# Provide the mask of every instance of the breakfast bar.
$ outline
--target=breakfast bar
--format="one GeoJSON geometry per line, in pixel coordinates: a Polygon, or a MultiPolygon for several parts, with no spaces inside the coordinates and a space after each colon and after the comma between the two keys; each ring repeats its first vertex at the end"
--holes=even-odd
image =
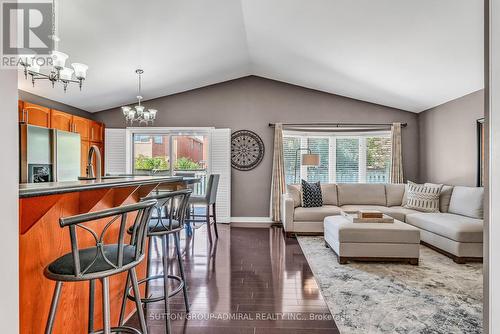
{"type": "MultiPolygon", "coordinates": [[[[106,209],[136,202],[156,190],[176,190],[186,188],[193,180],[175,176],[146,176],[124,177],[104,177],[100,180],[87,180],[25,184],[19,185],[19,209],[20,223],[19,228],[20,332],[24,334],[34,334],[43,333],[49,310],[55,284],[43,276],[45,266],[58,257],[71,251],[69,233],[59,226],[59,218],[106,209]]],[[[53,333],[87,333],[89,282],[75,282],[64,286],[53,333]]],[[[126,272],[111,278],[110,285],[111,319],[113,325],[117,322],[121,305],[122,294],[126,279],[126,272]]],[[[100,294],[96,293],[94,312],[96,325],[101,323],[101,305],[100,294]]],[[[95,245],[95,241],[90,233],[79,231],[78,237],[81,244],[95,245]]],[[[104,228],[105,221],[92,222],[92,229],[98,233],[104,228]]],[[[137,269],[139,278],[145,276],[145,264],[141,264],[137,269]]],[[[127,304],[127,317],[134,311],[133,303],[127,304]]],[[[129,226],[133,223],[135,216],[131,215],[126,219],[129,226]]],[[[118,231],[109,230],[106,234],[116,235],[118,231]]],[[[97,290],[101,289],[97,284],[97,290]]]]}

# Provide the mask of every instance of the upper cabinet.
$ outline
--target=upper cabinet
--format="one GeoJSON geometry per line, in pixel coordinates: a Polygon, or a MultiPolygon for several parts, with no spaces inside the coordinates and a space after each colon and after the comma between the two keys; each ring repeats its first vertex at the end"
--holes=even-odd
{"type": "Polygon", "coordinates": [[[51,112],[51,128],[57,129],[65,131],[72,131],[73,123],[73,116],[64,112],[52,109],[51,112]]]}
{"type": "Polygon", "coordinates": [[[90,125],[92,121],[88,119],[76,116],[73,116],[73,132],[79,133],[81,137],[82,140],[89,140],[91,131],[90,129],[90,125]]]}
{"type": "Polygon", "coordinates": [[[90,141],[102,143],[103,141],[103,134],[104,128],[102,123],[93,121],[90,121],[90,141]]]}
{"type": "Polygon", "coordinates": [[[19,113],[20,121],[31,125],[35,125],[43,127],[50,127],[51,112],[49,108],[43,107],[38,105],[25,102],[19,102],[19,113]]]}

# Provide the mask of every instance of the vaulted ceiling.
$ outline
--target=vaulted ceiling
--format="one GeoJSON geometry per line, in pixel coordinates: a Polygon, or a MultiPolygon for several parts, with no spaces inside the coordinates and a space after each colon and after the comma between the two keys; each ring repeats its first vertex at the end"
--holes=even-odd
{"type": "Polygon", "coordinates": [[[483,2],[478,0],[312,0],[217,0],[211,1],[181,0],[157,0],[135,1],[113,0],[59,0],[59,9],[61,42],[59,49],[70,55],[69,62],[82,62],[89,65],[88,77],[81,93],[73,86],[64,94],[61,88],[52,89],[48,83],[40,82],[35,87],[19,73],[19,88],[61,102],[92,112],[103,110],[134,102],[138,83],[134,71],[138,66],[144,69],[143,94],[147,100],[249,75],[255,75],[414,112],[419,112],[483,88],[483,2]]]}

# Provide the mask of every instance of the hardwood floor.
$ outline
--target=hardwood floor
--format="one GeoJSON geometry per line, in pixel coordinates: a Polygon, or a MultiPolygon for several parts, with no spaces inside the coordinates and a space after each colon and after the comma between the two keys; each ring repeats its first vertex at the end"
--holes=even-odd
{"type": "MultiPolygon", "coordinates": [[[[181,245],[184,249],[184,265],[188,283],[191,313],[185,314],[182,292],[170,300],[173,333],[262,334],[310,334],[334,334],[339,332],[316,283],[310,268],[299,246],[295,239],[285,239],[280,228],[231,228],[227,225],[219,224],[219,240],[209,249],[205,227],[195,231],[194,237],[182,237],[181,245]]],[[[164,309],[163,302],[148,305],[147,320],[150,334],[165,333],[164,309]]],[[[160,245],[153,244],[154,252],[152,269],[153,274],[162,273],[160,245]]],[[[162,293],[162,280],[152,282],[153,295],[162,293]]],[[[175,257],[172,248],[170,256],[173,271],[177,273],[175,257]]],[[[135,315],[127,324],[139,328],[135,315]]]]}

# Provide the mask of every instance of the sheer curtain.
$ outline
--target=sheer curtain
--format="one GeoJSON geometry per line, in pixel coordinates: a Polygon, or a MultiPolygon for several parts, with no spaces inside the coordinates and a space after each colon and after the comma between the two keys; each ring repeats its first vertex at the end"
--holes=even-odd
{"type": "Polygon", "coordinates": [[[283,145],[283,127],[282,123],[276,123],[275,126],[274,145],[273,160],[272,179],[271,188],[271,217],[275,222],[279,222],[281,218],[281,197],[285,190],[285,177],[284,168],[283,145]]]}
{"type": "Polygon", "coordinates": [[[392,154],[391,159],[391,172],[390,183],[404,183],[404,179],[402,159],[402,151],[401,128],[401,123],[393,123],[391,129],[392,154]]]}

